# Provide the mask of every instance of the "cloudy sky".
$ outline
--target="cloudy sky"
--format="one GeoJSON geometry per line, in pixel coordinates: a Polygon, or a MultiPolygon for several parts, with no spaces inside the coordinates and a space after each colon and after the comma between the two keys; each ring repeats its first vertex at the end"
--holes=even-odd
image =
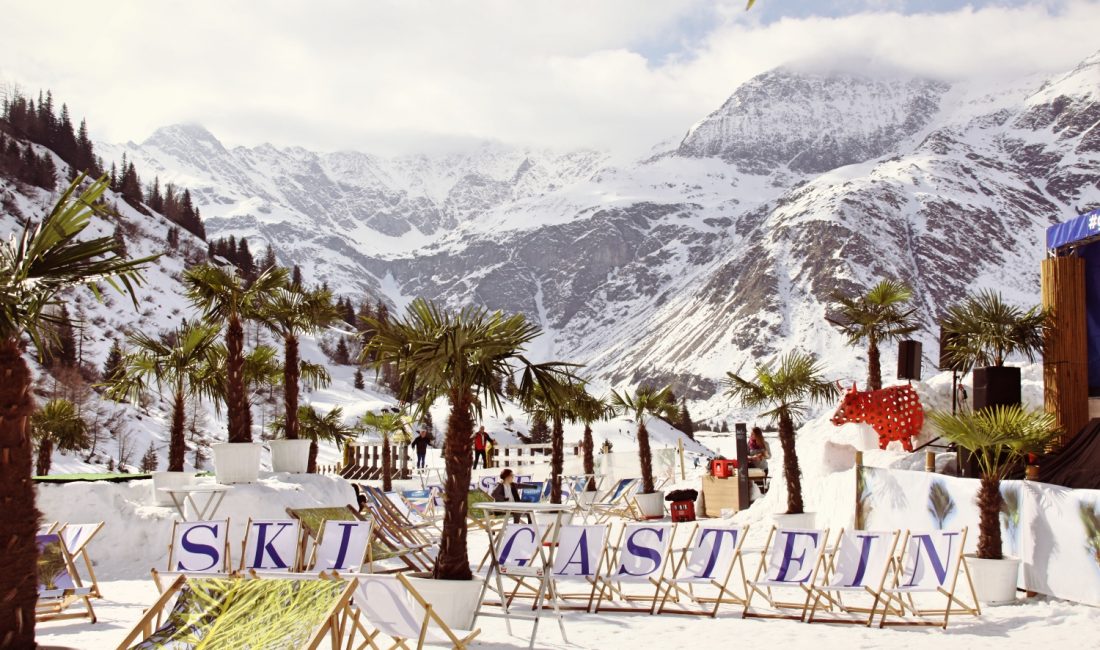
{"type": "Polygon", "coordinates": [[[5,26],[0,44],[0,83],[15,83],[30,91],[49,87],[77,116],[86,115],[96,139],[141,141],[158,126],[179,122],[201,122],[227,144],[296,144],[324,151],[349,148],[388,153],[432,150],[484,139],[557,148],[594,147],[639,153],[665,139],[676,139],[751,76],[786,62],[807,61],[841,68],[899,70],[954,80],[1063,71],[1099,48],[1095,30],[1100,23],[1100,0],[962,1],[950,0],[761,0],[747,13],[742,0],[322,0],[260,3],[249,0],[113,0],[109,2],[0,0],[5,26]]]}

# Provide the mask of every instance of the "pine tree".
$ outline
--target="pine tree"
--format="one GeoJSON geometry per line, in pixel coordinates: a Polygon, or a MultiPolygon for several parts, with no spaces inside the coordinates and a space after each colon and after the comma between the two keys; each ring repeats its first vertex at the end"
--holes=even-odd
{"type": "Polygon", "coordinates": [[[117,192],[119,187],[118,182],[118,176],[116,164],[112,161],[109,173],[109,185],[111,190],[117,192]]]}
{"type": "Polygon", "coordinates": [[[376,302],[375,311],[375,318],[378,320],[383,322],[388,321],[389,317],[389,312],[388,308],[384,302],[380,299],[376,302]]]}
{"type": "Polygon", "coordinates": [[[302,286],[302,274],[299,266],[295,264],[292,271],[292,286],[296,289],[300,289],[302,286]]]}
{"type": "Polygon", "coordinates": [[[123,170],[121,180],[119,186],[119,191],[128,204],[136,208],[140,206],[144,197],[139,178],[134,165],[131,161],[123,170]]]}
{"type": "Polygon", "coordinates": [[[347,298],[344,303],[342,312],[344,321],[351,327],[355,327],[356,323],[356,312],[350,298],[347,298]]]}
{"type": "Polygon", "coordinates": [[[145,203],[153,210],[163,214],[164,210],[164,197],[162,196],[159,181],[159,177],[154,177],[154,181],[147,194],[145,203]]]}
{"type": "Polygon", "coordinates": [[[116,251],[119,256],[126,257],[128,256],[125,237],[120,224],[116,224],[114,231],[112,236],[115,242],[116,251]]]}
{"type": "Polygon", "coordinates": [[[58,322],[56,333],[57,338],[50,365],[59,365],[63,367],[75,367],[77,363],[77,346],[74,332],[67,307],[63,303],[58,314],[58,322]]]}
{"type": "Polygon", "coordinates": [[[147,451],[142,457],[140,465],[140,471],[143,473],[149,473],[157,470],[158,465],[158,461],[154,445],[151,443],[147,451]]]}
{"type": "Polygon", "coordinates": [[[260,265],[260,272],[266,271],[277,266],[277,259],[274,250],[270,243],[269,243],[266,248],[263,259],[260,265]]]}
{"type": "Polygon", "coordinates": [[[532,417],[532,423],[529,432],[531,444],[548,444],[551,440],[551,433],[546,416],[540,412],[536,412],[532,417]]]}
{"type": "Polygon", "coordinates": [[[363,301],[360,306],[357,316],[356,327],[360,332],[365,331],[366,327],[365,321],[368,319],[373,318],[374,314],[369,301],[363,301]]]}
{"type": "Polygon", "coordinates": [[[168,228],[167,238],[167,243],[170,248],[174,250],[178,249],[179,243],[179,237],[180,233],[179,228],[172,226],[168,228]]]}
{"type": "Polygon", "coordinates": [[[123,352],[118,340],[113,340],[103,367],[102,378],[105,383],[111,383],[117,380],[120,376],[123,366],[123,352]]]}
{"type": "Polygon", "coordinates": [[[723,421],[721,425],[721,429],[720,432],[724,433],[728,433],[730,432],[729,428],[728,423],[727,421],[723,421]]]}
{"type": "Polygon", "coordinates": [[[513,375],[509,374],[506,381],[504,391],[506,396],[510,399],[514,400],[518,394],[518,387],[513,375]]]}
{"type": "Polygon", "coordinates": [[[676,423],[676,428],[693,440],[695,439],[694,434],[694,425],[686,405],[686,399],[682,399],[676,423]]]}
{"type": "Polygon", "coordinates": [[[350,363],[350,352],[346,341],[344,337],[340,337],[339,341],[335,350],[333,359],[335,363],[342,365],[346,365],[350,363]]]}
{"type": "Polygon", "coordinates": [[[364,376],[361,369],[357,369],[354,376],[354,387],[361,390],[365,388],[365,383],[364,376]]]}

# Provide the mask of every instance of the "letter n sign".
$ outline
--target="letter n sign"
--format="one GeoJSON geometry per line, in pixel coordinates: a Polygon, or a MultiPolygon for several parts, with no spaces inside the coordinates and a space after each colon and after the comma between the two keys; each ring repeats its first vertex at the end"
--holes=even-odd
{"type": "Polygon", "coordinates": [[[298,522],[294,520],[251,520],[247,534],[247,543],[242,561],[244,569],[291,571],[296,563],[298,548],[298,522]]]}

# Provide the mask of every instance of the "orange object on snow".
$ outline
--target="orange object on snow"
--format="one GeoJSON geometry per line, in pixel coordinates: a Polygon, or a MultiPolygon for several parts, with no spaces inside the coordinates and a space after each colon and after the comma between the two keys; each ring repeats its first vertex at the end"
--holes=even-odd
{"type": "Polygon", "coordinates": [[[885,449],[890,441],[898,440],[906,451],[913,452],[912,438],[919,434],[924,422],[924,411],[917,394],[911,385],[894,386],[875,391],[858,391],[854,384],[847,392],[831,421],[837,427],[848,422],[869,424],[878,435],[880,448],[885,449]]]}

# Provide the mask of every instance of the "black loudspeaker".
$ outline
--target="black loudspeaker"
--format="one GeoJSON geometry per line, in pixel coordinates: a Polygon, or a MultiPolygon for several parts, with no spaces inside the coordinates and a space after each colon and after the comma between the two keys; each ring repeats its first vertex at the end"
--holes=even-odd
{"type": "Polygon", "coordinates": [[[948,353],[948,349],[955,336],[945,330],[941,327],[939,339],[939,360],[938,367],[940,371],[961,371],[957,364],[951,363],[948,353]]]}
{"type": "Polygon", "coordinates": [[[922,369],[922,346],[921,342],[910,340],[899,341],[897,379],[920,380],[922,369]]]}
{"type": "Polygon", "coordinates": [[[1021,370],[1017,367],[991,367],[974,368],[973,375],[972,403],[975,410],[988,407],[1016,405],[1021,403],[1021,370]]]}
{"type": "Polygon", "coordinates": [[[748,457],[747,434],[747,426],[744,422],[735,423],[735,440],[736,458],[738,462],[738,510],[747,510],[751,504],[750,499],[750,488],[748,476],[748,457]]]}

